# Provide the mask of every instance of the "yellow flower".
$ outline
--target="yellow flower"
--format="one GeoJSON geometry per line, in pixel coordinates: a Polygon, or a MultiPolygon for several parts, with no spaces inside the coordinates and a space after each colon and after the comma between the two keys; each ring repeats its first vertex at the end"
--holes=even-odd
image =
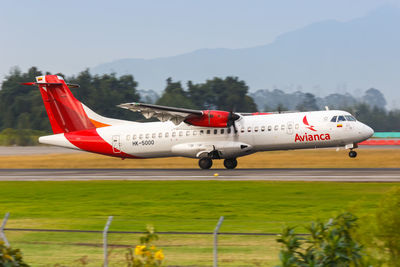
{"type": "Polygon", "coordinates": [[[141,255],[145,252],[143,250],[147,247],[144,245],[137,245],[135,248],[135,255],[141,255]]]}
{"type": "Polygon", "coordinates": [[[150,249],[153,250],[157,249],[156,248],[153,244],[150,249]]]}
{"type": "Polygon", "coordinates": [[[156,252],[154,256],[155,256],[155,259],[162,261],[164,258],[165,257],[162,251],[163,250],[160,250],[156,252]]]}

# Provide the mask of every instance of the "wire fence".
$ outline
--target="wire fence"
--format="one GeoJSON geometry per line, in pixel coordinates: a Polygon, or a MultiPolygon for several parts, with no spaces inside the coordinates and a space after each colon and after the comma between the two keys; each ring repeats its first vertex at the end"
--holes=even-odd
{"type": "MultiPolygon", "coordinates": [[[[0,237],[6,244],[16,248],[20,248],[28,262],[35,266],[53,266],[57,264],[64,266],[123,266],[127,249],[138,245],[139,237],[145,235],[144,231],[110,230],[113,224],[114,217],[110,216],[103,224],[104,230],[92,230],[15,227],[7,227],[10,214],[6,213],[0,228],[0,237]]],[[[279,232],[253,232],[231,231],[220,231],[225,221],[222,215],[218,221],[214,221],[214,228],[209,231],[156,231],[160,238],[156,245],[164,250],[166,257],[165,262],[167,266],[275,266],[278,260],[279,246],[276,241],[279,232]]]]}

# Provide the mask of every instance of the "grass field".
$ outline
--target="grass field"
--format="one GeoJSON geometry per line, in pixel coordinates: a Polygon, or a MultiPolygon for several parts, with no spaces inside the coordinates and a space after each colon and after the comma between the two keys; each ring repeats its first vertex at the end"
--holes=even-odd
{"type": "MultiPolygon", "coordinates": [[[[0,182],[0,214],[10,211],[11,215],[7,228],[50,228],[102,230],[108,215],[116,216],[110,230],[144,230],[146,224],[152,224],[160,231],[212,231],[219,217],[223,215],[225,219],[221,231],[254,232],[280,232],[282,225],[302,225],[318,217],[326,219],[357,202],[357,215],[373,213],[383,193],[395,185],[387,183],[343,183],[255,182],[191,181],[184,182],[170,181],[165,182],[103,181],[91,181],[89,182],[0,182]]],[[[11,244],[21,248],[25,254],[27,260],[35,266],[52,266],[56,263],[72,266],[78,265],[77,259],[87,255],[91,266],[100,266],[102,261],[101,234],[8,232],[7,236],[11,244]]],[[[220,236],[221,266],[273,266],[277,263],[278,247],[273,237],[220,236]]],[[[157,245],[163,248],[166,255],[166,265],[193,266],[212,266],[212,236],[202,236],[162,235],[157,245]]],[[[110,244],[129,245],[137,243],[138,235],[123,235],[115,234],[110,236],[110,244]]],[[[113,266],[120,266],[126,247],[112,248],[111,257],[113,266]]]]}
{"type": "MultiPolygon", "coordinates": [[[[258,153],[238,159],[238,168],[379,168],[400,167],[400,149],[359,149],[357,158],[352,159],[347,156],[348,150],[337,151],[334,149],[317,149],[315,150],[277,151],[258,153]]],[[[0,156],[0,168],[198,168],[197,160],[185,158],[140,159],[126,159],[126,160],[88,153],[76,153],[72,154],[61,154],[18,156],[0,156]]],[[[224,168],[221,160],[215,160],[213,168],[224,168]]]]}

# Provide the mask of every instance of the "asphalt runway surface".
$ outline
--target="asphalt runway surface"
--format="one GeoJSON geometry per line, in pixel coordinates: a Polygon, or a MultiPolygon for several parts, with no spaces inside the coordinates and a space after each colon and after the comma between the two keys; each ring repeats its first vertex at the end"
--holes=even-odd
{"type": "MultiPolygon", "coordinates": [[[[60,147],[50,146],[27,146],[23,147],[19,146],[0,146],[0,156],[16,156],[35,155],[58,154],[84,153],[87,152],[77,150],[64,148],[60,147]]],[[[395,146],[388,145],[384,146],[361,146],[357,149],[400,149],[400,146],[395,146]]],[[[336,148],[319,148],[322,149],[327,149],[336,150],[336,148]]]]}
{"type": "Polygon", "coordinates": [[[336,182],[400,182],[400,168],[387,168],[383,169],[369,168],[354,168],[352,169],[238,169],[234,170],[218,169],[203,170],[199,169],[0,169],[0,181],[84,181],[107,180],[151,181],[257,181],[313,181],[336,182]]]}

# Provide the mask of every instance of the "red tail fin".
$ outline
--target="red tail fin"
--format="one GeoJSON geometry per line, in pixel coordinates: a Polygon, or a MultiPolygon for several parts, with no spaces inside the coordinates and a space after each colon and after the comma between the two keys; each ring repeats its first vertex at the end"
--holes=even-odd
{"type": "Polygon", "coordinates": [[[87,115],[80,101],[77,100],[72,94],[62,77],[55,75],[48,75],[36,77],[36,83],[39,87],[44,103],[54,134],[71,132],[75,131],[92,129],[96,128],[87,115]]]}

